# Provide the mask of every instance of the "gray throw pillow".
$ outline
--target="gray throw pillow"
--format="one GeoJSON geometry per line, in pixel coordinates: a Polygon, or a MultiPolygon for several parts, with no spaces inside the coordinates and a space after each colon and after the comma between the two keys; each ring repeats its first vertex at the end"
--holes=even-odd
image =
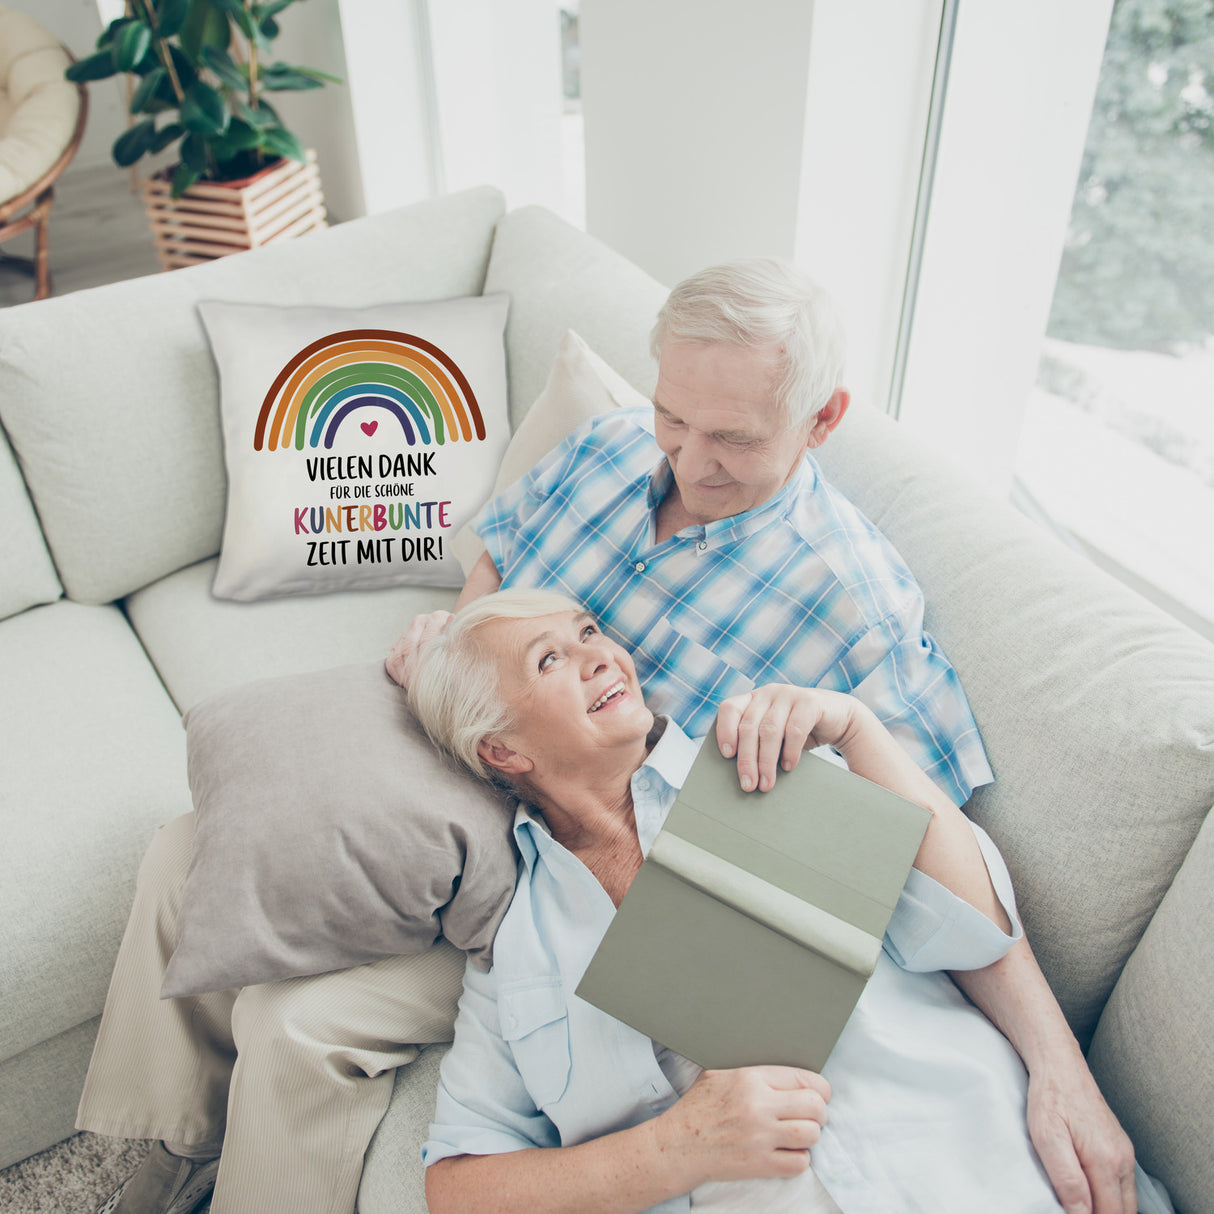
{"type": "Polygon", "coordinates": [[[514,891],[517,858],[511,832],[514,806],[510,799],[441,758],[414,719],[399,689],[378,664],[351,666],[252,683],[212,696],[186,713],[189,779],[196,812],[194,850],[177,925],[177,940],[161,992],[165,998],[324,972],[427,949],[440,934],[487,966],[494,934],[514,891]]]}

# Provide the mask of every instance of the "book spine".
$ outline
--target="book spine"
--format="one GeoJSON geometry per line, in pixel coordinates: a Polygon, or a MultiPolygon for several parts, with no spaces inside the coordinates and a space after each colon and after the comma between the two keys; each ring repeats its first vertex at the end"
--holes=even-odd
{"type": "Polygon", "coordinates": [[[875,967],[883,942],[878,938],[738,866],[664,829],[656,838],[647,857],[679,879],[754,920],[861,977],[868,978],[875,967]]]}

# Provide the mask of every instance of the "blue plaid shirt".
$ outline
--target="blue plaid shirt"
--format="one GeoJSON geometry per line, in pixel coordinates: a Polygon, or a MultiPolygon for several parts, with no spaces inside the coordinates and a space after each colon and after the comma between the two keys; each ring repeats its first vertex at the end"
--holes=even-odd
{"type": "Polygon", "coordinates": [[[751,511],[709,524],[684,528],[661,544],[655,543],[656,508],[673,484],[673,475],[653,436],[651,410],[639,408],[611,411],[580,428],[509,489],[487,504],[473,523],[508,587],[527,586],[558,589],[591,611],[609,635],[632,651],[648,705],[694,736],[707,734],[723,699],[773,681],[852,692],[869,706],[923,768],[959,805],[993,776],[957,675],[933,639],[923,631],[922,592],[899,555],[875,527],[824,480],[811,456],[778,495],[751,511]]]}

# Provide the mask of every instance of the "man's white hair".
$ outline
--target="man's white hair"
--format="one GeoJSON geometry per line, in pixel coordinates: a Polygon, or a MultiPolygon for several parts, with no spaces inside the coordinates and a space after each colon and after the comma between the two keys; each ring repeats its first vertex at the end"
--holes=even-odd
{"type": "Polygon", "coordinates": [[[665,341],[738,345],[758,349],[774,347],[778,352],[776,401],[789,426],[796,427],[814,417],[842,384],[846,350],[844,329],[832,299],[815,281],[790,264],[773,259],[751,259],[726,263],[703,270],[675,285],[659,314],[651,336],[651,352],[658,359],[665,341]]]}
{"type": "Polygon", "coordinates": [[[432,742],[483,779],[494,780],[497,774],[483,762],[478,753],[478,744],[509,729],[515,720],[512,710],[500,693],[498,667],[477,639],[477,632],[495,620],[535,618],[566,612],[583,612],[583,607],[560,593],[541,589],[513,589],[493,593],[473,601],[456,614],[440,634],[420,648],[408,690],[409,704],[432,742]]]}

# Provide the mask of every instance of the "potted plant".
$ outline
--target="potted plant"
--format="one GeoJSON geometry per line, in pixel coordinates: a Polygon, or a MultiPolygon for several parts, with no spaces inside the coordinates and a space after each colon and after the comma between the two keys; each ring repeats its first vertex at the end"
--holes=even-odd
{"type": "Polygon", "coordinates": [[[111,155],[123,167],[177,145],[177,164],[143,182],[144,199],[162,263],[166,268],[218,256],[324,226],[324,207],[314,158],[281,121],[267,94],[317,88],[335,76],[273,60],[271,47],[279,32],[278,15],[296,0],[127,0],[126,15],[110,24],[99,38],[96,51],[67,68],[67,78],[80,83],[126,73],[134,84],[129,106],[134,122],[114,143],[111,155]]]}

